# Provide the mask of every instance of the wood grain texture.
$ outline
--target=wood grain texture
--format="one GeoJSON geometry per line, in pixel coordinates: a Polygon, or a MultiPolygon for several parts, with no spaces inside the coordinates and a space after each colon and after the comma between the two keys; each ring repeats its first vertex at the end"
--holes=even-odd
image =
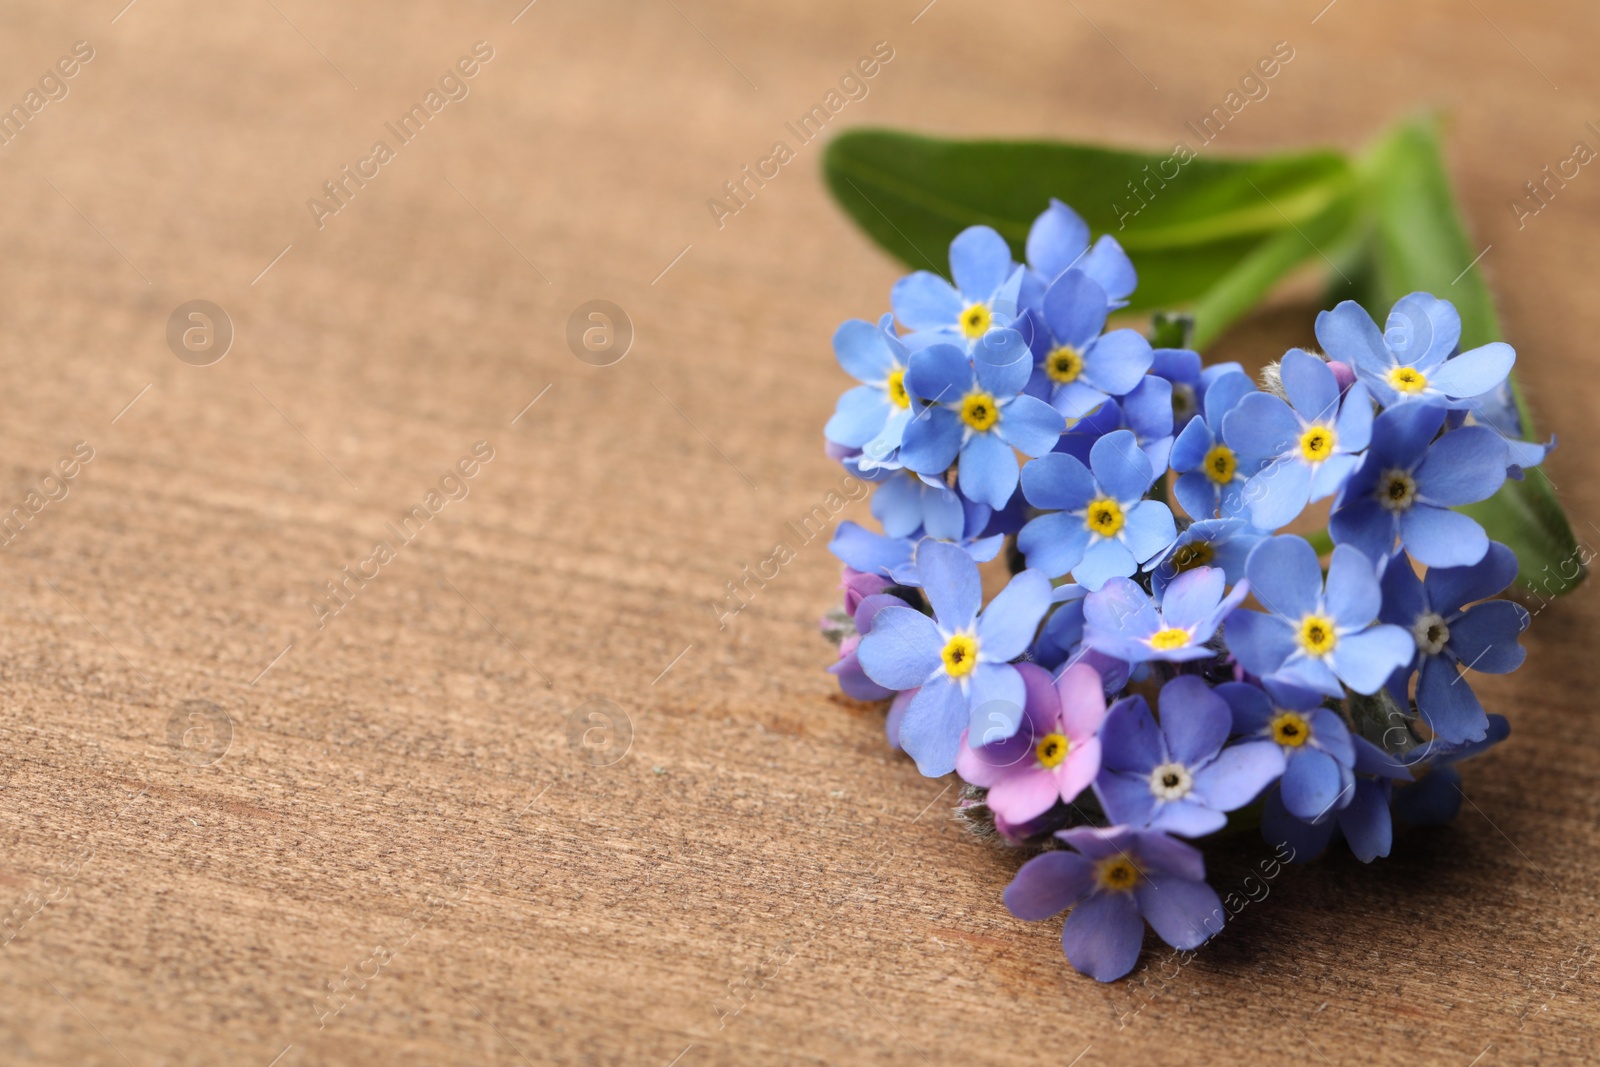
{"type": "MultiPolygon", "coordinates": [[[[1394,858],[1365,867],[1343,856],[1287,872],[1187,967],[1167,967],[1152,938],[1135,982],[1100,987],[1064,965],[1054,925],[1013,921],[998,898],[1020,857],[976,843],[946,818],[955,791],[885,749],[878,713],[837,697],[813,622],[832,600],[837,567],[818,538],[721,627],[713,604],[839,483],[818,433],[843,382],[826,343],[839,319],[879,314],[896,273],[827,202],[812,145],[784,131],[881,40],[895,56],[836,119],[973,135],[1052,135],[1165,149],[1281,40],[1296,56],[1207,152],[1360,144],[1397,116],[1430,105],[1448,114],[1450,159],[1536,410],[1564,442],[1548,466],[1587,544],[1600,508],[1591,441],[1600,314],[1592,284],[1600,179],[1586,169],[1522,227],[1506,203],[1600,123],[1593,6],[1575,2],[1108,4],[694,0],[376,3],[10,3],[0,15],[0,102],[18,100],[79,39],[96,54],[0,153],[0,512],[10,512],[80,440],[95,456],[0,554],[0,956],[0,1062],[24,1064],[672,1064],[1561,1063],[1592,1059],[1597,1033],[1595,634],[1600,610],[1586,593],[1539,611],[1520,674],[1481,680],[1484,699],[1513,718],[1512,742],[1468,771],[1470,802],[1450,829],[1401,837],[1394,858]],[[306,205],[482,39],[494,58],[320,230],[306,205]],[[310,606],[482,440],[494,457],[330,619],[310,606]],[[637,338],[615,366],[586,366],[565,344],[568,315],[591,298],[625,307],[637,338]],[[195,368],[167,350],[168,315],[193,298],[221,304],[238,334],[220,363],[195,368]],[[719,228],[705,202],[781,138],[798,156],[719,228]],[[583,736],[572,717],[597,699],[620,709],[615,729],[583,736]]],[[[1314,302],[1290,298],[1233,331],[1216,353],[1256,364],[1310,337],[1314,302]]],[[[1237,886],[1267,851],[1249,841],[1210,851],[1216,884],[1237,886]]]]}

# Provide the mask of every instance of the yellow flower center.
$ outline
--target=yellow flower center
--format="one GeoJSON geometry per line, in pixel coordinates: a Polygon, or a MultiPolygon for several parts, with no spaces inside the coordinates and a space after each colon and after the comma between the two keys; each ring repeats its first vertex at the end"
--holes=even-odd
{"type": "Polygon", "coordinates": [[[1408,394],[1413,394],[1421,391],[1427,387],[1428,379],[1423,373],[1411,367],[1393,367],[1387,374],[1388,383],[1397,391],[1408,394]]]}
{"type": "Polygon", "coordinates": [[[961,416],[966,425],[979,432],[986,432],[998,422],[1000,415],[999,409],[992,395],[982,392],[975,392],[967,395],[963,400],[961,416]]]}
{"type": "Polygon", "coordinates": [[[1052,769],[1060,765],[1066,758],[1070,750],[1070,740],[1064,735],[1057,733],[1052,733],[1045,736],[1036,747],[1036,756],[1039,762],[1043,767],[1052,769]]]}
{"type": "Polygon", "coordinates": [[[1332,455],[1336,442],[1336,435],[1331,428],[1315,424],[1300,436],[1299,445],[1302,456],[1308,463],[1319,463],[1332,455]]]}
{"type": "Polygon", "coordinates": [[[1179,628],[1170,627],[1157,631],[1148,640],[1149,645],[1156,650],[1171,650],[1181,648],[1189,644],[1191,637],[1189,631],[1179,628]]]}
{"type": "Polygon", "coordinates": [[[1096,881],[1101,889],[1110,891],[1129,892],[1136,888],[1143,880],[1141,872],[1126,856],[1117,856],[1101,860],[1096,867],[1096,881]]]}
{"type": "Polygon", "coordinates": [[[978,661],[978,642],[974,636],[966,634],[958,634],[951,637],[943,649],[941,655],[947,673],[953,677],[962,677],[972,672],[978,661]]]}
{"type": "Polygon", "coordinates": [[[1088,506],[1085,517],[1085,525],[1093,533],[1105,538],[1112,538],[1124,527],[1125,517],[1121,507],[1116,501],[1109,498],[1102,498],[1092,501],[1088,506]]]}
{"type": "Polygon", "coordinates": [[[1311,729],[1309,721],[1301,714],[1291,711],[1281,711],[1271,720],[1270,731],[1272,739],[1282,746],[1296,748],[1310,741],[1311,729]]]}
{"type": "Polygon", "coordinates": [[[1209,450],[1204,459],[1203,468],[1207,477],[1219,485],[1229,484],[1233,480],[1237,467],[1237,458],[1235,453],[1225,445],[1219,444],[1209,450]]]}
{"type": "Polygon", "coordinates": [[[886,382],[886,390],[891,401],[900,408],[910,408],[910,397],[904,382],[906,372],[905,368],[897,368],[889,372],[886,382]]]}
{"type": "Polygon", "coordinates": [[[1083,370],[1084,360],[1079,350],[1070,345],[1062,345],[1053,349],[1046,358],[1045,365],[1047,376],[1056,383],[1066,384],[1075,381],[1083,370]]]}
{"type": "Polygon", "coordinates": [[[992,322],[992,314],[989,308],[983,304],[973,304],[966,308],[960,316],[960,328],[963,335],[969,339],[977,339],[982,337],[988,330],[992,322]]]}
{"type": "Polygon", "coordinates": [[[1322,657],[1330,653],[1335,647],[1338,640],[1333,620],[1325,616],[1315,615],[1308,615],[1300,622],[1298,638],[1302,648],[1309,656],[1322,657]]]}
{"type": "Polygon", "coordinates": [[[1210,542],[1197,540],[1179,547],[1171,556],[1171,565],[1175,573],[1182,573],[1200,566],[1209,564],[1214,557],[1215,551],[1210,542]]]}

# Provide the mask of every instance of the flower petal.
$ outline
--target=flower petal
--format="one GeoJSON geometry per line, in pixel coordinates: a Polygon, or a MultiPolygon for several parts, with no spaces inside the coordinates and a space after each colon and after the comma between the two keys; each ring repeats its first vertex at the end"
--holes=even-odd
{"type": "Polygon", "coordinates": [[[1319,312],[1315,325],[1315,335],[1320,346],[1330,357],[1370,371],[1383,372],[1394,362],[1382,334],[1368,313],[1355,301],[1345,300],[1331,310],[1319,312]]]}
{"type": "Polygon", "coordinates": [[[1161,715],[1160,728],[1170,759],[1192,768],[1214,757],[1222,747],[1231,732],[1232,718],[1229,706],[1197,675],[1183,675],[1170,681],[1162,688],[1159,699],[1161,715]]]}
{"type": "Polygon", "coordinates": [[[1090,466],[1099,485],[1117,501],[1124,502],[1140,499],[1153,483],[1154,475],[1148,459],[1140,449],[1134,434],[1127,430],[1117,430],[1102,437],[1096,441],[1091,450],[1090,466]]]}
{"type": "Polygon", "coordinates": [[[1020,656],[1032,641],[1040,623],[1051,604],[1052,589],[1048,578],[1041,571],[1029,569],[1017,574],[983,611],[978,621],[977,632],[980,656],[987,660],[1005,662],[1020,656]]]}
{"type": "Polygon", "coordinates": [[[1068,270],[1055,279],[1045,293],[1042,306],[1045,321],[1051,333],[1058,342],[1082,349],[1099,335],[1108,317],[1109,302],[1105,292],[1099,284],[1081,271],[1068,270]]]}
{"type": "Polygon", "coordinates": [[[1503,342],[1493,342],[1452,357],[1430,375],[1430,385],[1453,398],[1477,397],[1493,389],[1507,378],[1515,362],[1516,356],[1513,347],[1503,342]]]}
{"type": "Polygon", "coordinates": [[[1498,432],[1484,426],[1465,426],[1447,433],[1432,444],[1415,473],[1418,495],[1429,502],[1446,506],[1459,506],[1487,499],[1503,485],[1508,458],[1505,442],[1498,432]]]}
{"type": "Polygon", "coordinates": [[[1284,773],[1285,761],[1281,747],[1269,740],[1243,742],[1224,748],[1217,757],[1194,773],[1194,789],[1219,811],[1233,811],[1254,801],[1269,785],[1284,773]]]}
{"type": "Polygon", "coordinates": [[[1006,442],[1019,451],[1031,457],[1042,457],[1049,454],[1065,429],[1064,418],[1050,405],[1032,396],[1022,395],[1006,404],[996,431],[1006,442]]]}
{"type": "Polygon", "coordinates": [[[1323,583],[1321,567],[1315,550],[1302,538],[1291,535],[1280,535],[1263,540],[1251,552],[1246,565],[1246,574],[1256,598],[1270,611],[1287,619],[1296,620],[1318,609],[1323,583]]]}
{"type": "Polygon", "coordinates": [[[1027,463],[1022,469],[1021,484],[1026,501],[1036,508],[1067,511],[1081,509],[1097,494],[1097,487],[1093,476],[1085,465],[1073,457],[1059,453],[1049,453],[1027,463]]]}
{"type": "Polygon", "coordinates": [[[1026,243],[1025,252],[1029,265],[1049,282],[1077,263],[1089,247],[1090,228],[1077,212],[1053,197],[1048,207],[1032,224],[1026,243]]]}
{"type": "Polygon", "coordinates": [[[1132,897],[1124,893],[1100,893],[1089,897],[1072,910],[1063,925],[1062,941],[1065,954],[1076,969],[1099,981],[1110,982],[1127,975],[1136,965],[1142,944],[1144,924],[1132,897]]]}
{"type": "MultiPolygon", "coordinates": [[[[1029,568],[1040,570],[1049,577],[1056,578],[1068,573],[1081,563],[1090,535],[1081,518],[1065,512],[1057,512],[1039,516],[1029,521],[1017,535],[1017,549],[1023,553],[1029,568]]],[[[1028,466],[1023,470],[1025,490],[1028,466]]]]}
{"type": "Polygon", "coordinates": [[[981,581],[976,564],[966,552],[956,545],[929,539],[921,542],[916,550],[916,562],[922,581],[922,586],[940,626],[949,631],[964,630],[972,624],[980,608],[982,599],[981,581]]]}
{"type": "Polygon", "coordinates": [[[959,293],[946,280],[929,271],[918,271],[897,281],[891,292],[891,303],[896,319],[909,330],[925,330],[954,326],[965,307],[959,293]]]}
{"type": "Polygon", "coordinates": [[[1309,747],[1297,749],[1288,760],[1282,780],[1282,795],[1285,808],[1296,817],[1309,821],[1317,820],[1332,810],[1341,800],[1348,804],[1349,797],[1341,797],[1342,778],[1338,763],[1328,754],[1309,747]]]}
{"type": "Polygon", "coordinates": [[[1144,918],[1161,938],[1174,949],[1189,950],[1199,946],[1222,927],[1226,914],[1217,893],[1204,881],[1195,881],[1169,876],[1159,875],[1149,879],[1134,892],[1144,918]]]}
{"type": "Polygon", "coordinates": [[[918,690],[901,721],[898,739],[903,750],[916,761],[919,772],[928,777],[940,777],[954,770],[961,739],[969,720],[967,699],[957,684],[941,671],[936,674],[918,690]]]}
{"type": "Polygon", "coordinates": [[[861,319],[850,319],[840,325],[833,336],[833,346],[840,365],[860,382],[873,383],[882,382],[897,363],[896,356],[905,359],[904,348],[875,324],[861,319]]]}
{"type": "Polygon", "coordinates": [[[972,435],[961,449],[957,477],[960,490],[968,499],[989,505],[997,510],[1003,508],[1016,490],[1019,479],[1018,463],[1014,450],[994,432],[979,432],[972,435]]]}
{"type": "Polygon", "coordinates": [[[976,224],[964,230],[951,242],[949,258],[952,277],[963,296],[972,300],[988,300],[1006,281],[1013,269],[1009,246],[1002,236],[991,227],[976,224]]]}
{"type": "Polygon", "coordinates": [[[1481,525],[1469,516],[1445,508],[1417,502],[1400,517],[1399,531],[1406,550],[1418,562],[1430,568],[1437,567],[1446,568],[1470,565],[1479,563],[1488,550],[1489,539],[1481,525]]]}
{"type": "Polygon", "coordinates": [[[1093,863],[1084,856],[1065,850],[1043,852],[1024,863],[1003,893],[1003,901],[1008,910],[1019,919],[1034,921],[1046,919],[1081,901],[1092,892],[1094,884],[1093,863]]]}
{"type": "Polygon", "coordinates": [[[934,622],[922,613],[908,607],[890,607],[879,611],[874,619],[872,631],[863,637],[858,649],[858,656],[863,669],[872,680],[890,689],[903,690],[921,685],[941,665],[940,652],[943,642],[934,622]]]}
{"type": "Polygon", "coordinates": [[[1372,695],[1378,691],[1393,672],[1409,664],[1416,651],[1416,642],[1409,632],[1395,625],[1379,624],[1359,633],[1342,635],[1329,658],[1333,670],[1344,684],[1361,694],[1372,695]]]}

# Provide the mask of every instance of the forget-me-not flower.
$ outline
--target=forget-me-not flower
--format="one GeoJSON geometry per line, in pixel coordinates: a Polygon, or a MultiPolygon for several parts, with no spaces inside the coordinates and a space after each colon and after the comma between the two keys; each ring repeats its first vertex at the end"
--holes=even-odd
{"type": "Polygon", "coordinates": [[[1026,650],[1052,600],[1049,580],[1036,570],[1019,572],[980,614],[982,591],[977,566],[964,550],[942,541],[924,540],[917,548],[915,561],[933,618],[908,607],[887,607],[876,615],[871,632],[861,640],[857,653],[862,668],[876,684],[897,691],[919,688],[898,726],[898,741],[926,776],[937,777],[953,771],[963,731],[972,725],[977,736],[996,728],[996,716],[1007,721],[1012,732],[1021,720],[1025,694],[1022,677],[1010,662],[1026,650]]]}

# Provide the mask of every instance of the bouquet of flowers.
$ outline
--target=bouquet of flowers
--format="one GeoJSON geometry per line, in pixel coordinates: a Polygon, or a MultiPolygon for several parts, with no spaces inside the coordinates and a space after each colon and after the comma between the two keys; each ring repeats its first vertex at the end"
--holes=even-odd
{"type": "Polygon", "coordinates": [[[832,342],[841,367],[855,379],[824,428],[829,454],[875,489],[870,507],[883,532],[843,522],[830,547],[844,563],[844,606],[823,623],[840,648],[832,671],[851,698],[888,702],[887,739],[930,777],[956,773],[967,784],[961,816],[1007,843],[1034,851],[1002,895],[1013,915],[1039,921],[1070,909],[1061,932],[1066,957],[1080,972],[1110,982],[1135,967],[1147,923],[1174,949],[1192,950],[1221,928],[1226,914],[1193,841],[1245,825],[1304,862],[1340,838],[1362,862],[1390,854],[1394,820],[1423,826],[1453,819],[1462,797],[1456,764],[1506,739],[1508,722],[1481,706],[1468,672],[1506,673],[1521,665],[1529,611],[1500,595],[1518,575],[1518,556],[1458,508],[1485,500],[1541,462],[1552,445],[1527,442],[1508,380],[1516,353],[1502,341],[1461,350],[1462,319],[1451,302],[1423,291],[1401,297],[1380,328],[1358,302],[1344,301],[1316,316],[1317,352],[1291,348],[1254,380],[1235,362],[1208,366],[1185,343],[1183,319],[1158,315],[1153,336],[1107,323],[1136,293],[1135,264],[1113,236],[1100,236],[1069,206],[1053,200],[1027,231],[1024,263],[994,228],[970,225],[949,244],[949,278],[919,270],[898,281],[883,319],[845,321],[832,342]]]}

